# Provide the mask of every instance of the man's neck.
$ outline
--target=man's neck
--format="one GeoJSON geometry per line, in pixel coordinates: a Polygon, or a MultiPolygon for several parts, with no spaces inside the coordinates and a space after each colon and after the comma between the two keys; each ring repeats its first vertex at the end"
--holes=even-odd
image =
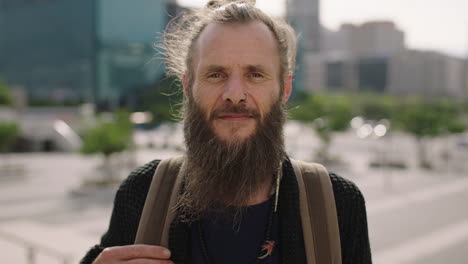
{"type": "Polygon", "coordinates": [[[271,195],[272,186],[272,182],[267,182],[248,200],[246,206],[254,205],[262,203],[270,199],[271,195]]]}

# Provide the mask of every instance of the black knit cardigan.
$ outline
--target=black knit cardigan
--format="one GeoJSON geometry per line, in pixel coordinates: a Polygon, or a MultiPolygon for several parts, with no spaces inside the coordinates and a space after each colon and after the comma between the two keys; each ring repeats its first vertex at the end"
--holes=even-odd
{"type": "MultiPolygon", "coordinates": [[[[122,184],[117,192],[114,202],[114,206],[108,230],[102,237],[100,244],[90,249],[80,262],[82,264],[91,264],[104,248],[109,247],[133,244],[146,197],[154,173],[159,161],[155,160],[133,171],[130,175],[122,184]]],[[[365,203],[363,196],[357,187],[350,181],[332,173],[330,175],[336,203],[339,226],[343,264],[372,264],[368,233],[365,203]]],[[[279,201],[280,223],[280,238],[282,243],[281,252],[282,264],[299,264],[306,263],[306,259],[301,224],[299,205],[298,184],[291,164],[288,159],[283,165],[283,176],[280,189],[279,201]]],[[[172,253],[171,260],[176,263],[184,263],[190,246],[190,227],[186,224],[175,222],[171,225],[169,237],[169,247],[172,253]]]]}

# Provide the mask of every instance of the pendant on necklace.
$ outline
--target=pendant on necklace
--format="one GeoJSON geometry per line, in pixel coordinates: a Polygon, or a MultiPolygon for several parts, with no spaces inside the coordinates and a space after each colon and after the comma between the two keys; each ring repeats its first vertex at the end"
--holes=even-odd
{"type": "Polygon", "coordinates": [[[261,246],[261,252],[259,257],[257,258],[260,259],[264,259],[272,254],[274,248],[275,242],[276,241],[270,241],[266,240],[264,245],[261,246]]]}

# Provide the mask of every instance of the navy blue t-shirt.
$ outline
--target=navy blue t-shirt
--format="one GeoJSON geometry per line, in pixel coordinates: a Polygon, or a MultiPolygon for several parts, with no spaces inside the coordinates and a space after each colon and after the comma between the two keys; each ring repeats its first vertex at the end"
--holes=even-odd
{"type": "MultiPolygon", "coordinates": [[[[233,225],[232,220],[223,219],[223,217],[212,214],[201,220],[203,232],[207,246],[208,255],[214,264],[237,264],[241,263],[246,264],[255,263],[259,253],[260,245],[264,244],[266,229],[272,201],[271,200],[255,205],[246,207],[241,217],[240,224],[233,225]]],[[[205,262],[201,247],[201,243],[198,223],[193,223],[191,229],[191,255],[189,264],[204,264],[205,262]]],[[[273,218],[271,238],[275,243],[272,255],[265,258],[261,263],[270,264],[276,264],[280,263],[280,252],[278,218],[276,213],[273,218]]]]}

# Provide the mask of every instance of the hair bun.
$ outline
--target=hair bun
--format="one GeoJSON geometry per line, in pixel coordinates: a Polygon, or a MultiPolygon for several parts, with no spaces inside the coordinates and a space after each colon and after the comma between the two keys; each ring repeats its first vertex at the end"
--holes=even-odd
{"type": "Polygon", "coordinates": [[[222,4],[223,0],[210,0],[210,2],[209,0],[205,6],[207,8],[211,9],[215,9],[221,7],[223,3],[222,4]]]}
{"type": "Polygon", "coordinates": [[[255,6],[256,2],[256,0],[211,0],[206,3],[205,8],[214,9],[216,9],[229,4],[248,4],[254,6],[255,6]]]}

